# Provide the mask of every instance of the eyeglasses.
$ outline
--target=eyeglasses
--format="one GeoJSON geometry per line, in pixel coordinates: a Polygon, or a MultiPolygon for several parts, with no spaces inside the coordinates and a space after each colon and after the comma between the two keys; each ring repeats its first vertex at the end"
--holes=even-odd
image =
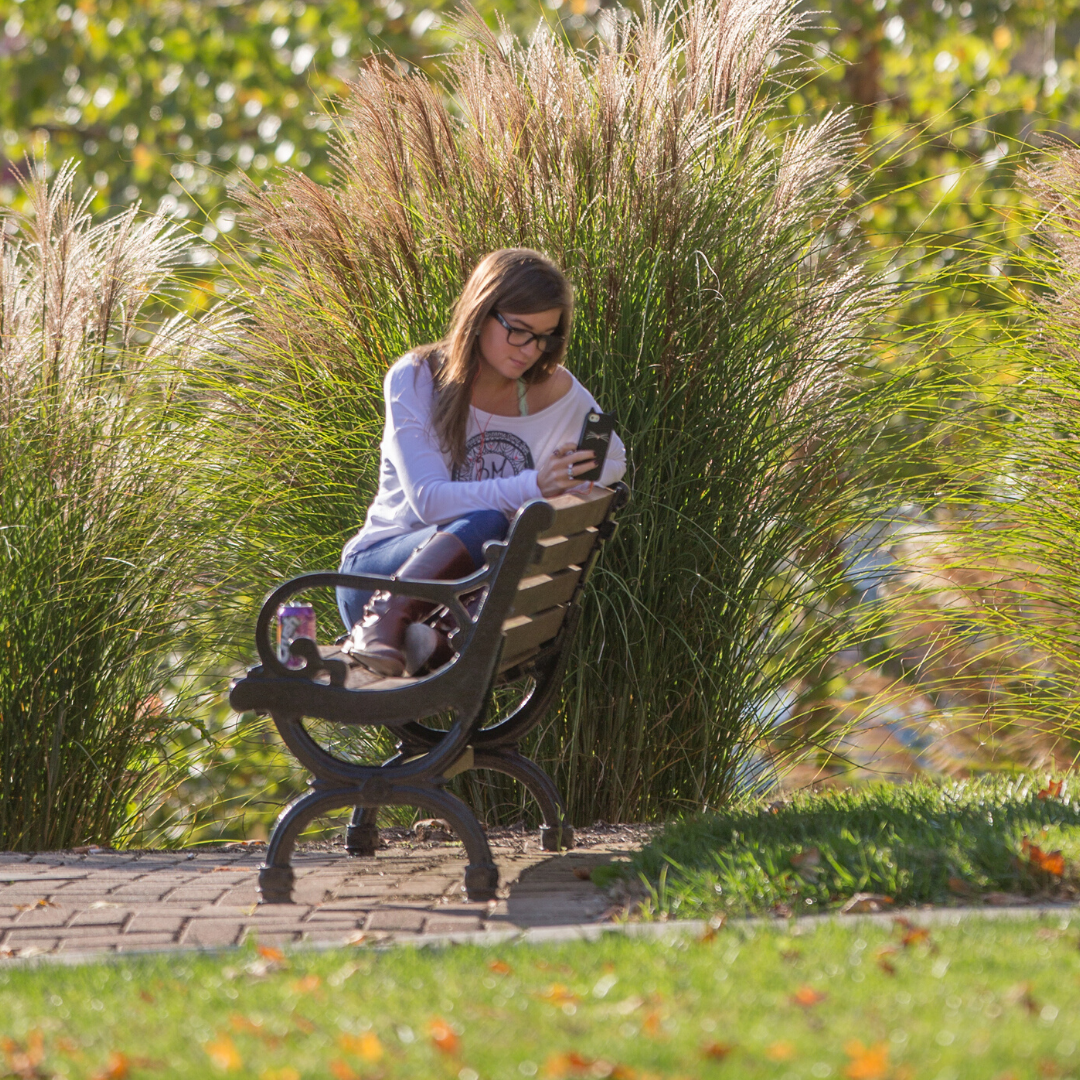
{"type": "Polygon", "coordinates": [[[507,332],[508,343],[515,347],[524,347],[535,341],[542,353],[557,353],[563,346],[563,336],[559,334],[535,334],[525,329],[514,327],[497,311],[493,311],[492,315],[507,332]]]}

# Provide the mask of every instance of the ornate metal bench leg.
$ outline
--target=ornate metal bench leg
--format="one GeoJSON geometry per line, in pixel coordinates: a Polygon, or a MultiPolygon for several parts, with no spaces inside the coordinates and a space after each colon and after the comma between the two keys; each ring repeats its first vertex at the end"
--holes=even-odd
{"type": "Polygon", "coordinates": [[[284,808],[277,820],[267,848],[265,861],[258,874],[261,903],[291,903],[294,874],[290,862],[297,838],[310,821],[320,813],[340,806],[354,804],[356,791],[351,789],[320,790],[316,789],[298,798],[284,808]]]}
{"type": "Polygon", "coordinates": [[[572,849],[574,845],[573,829],[567,821],[561,797],[553,781],[538,765],[514,750],[498,749],[475,752],[475,767],[492,769],[513,777],[523,784],[537,802],[544,817],[544,824],[541,828],[541,842],[544,850],[555,851],[572,849]]]}
{"type": "Polygon", "coordinates": [[[378,807],[356,807],[346,830],[346,849],[351,856],[374,857],[379,842],[379,833],[377,825],[378,807]]]}
{"type": "Polygon", "coordinates": [[[292,903],[292,891],[295,875],[291,866],[264,866],[260,868],[258,880],[261,903],[292,903]]]}
{"type": "Polygon", "coordinates": [[[465,873],[466,894],[469,901],[484,901],[495,899],[498,886],[498,869],[493,860],[487,838],[472,810],[461,800],[441,788],[395,785],[392,799],[397,804],[427,807],[446,820],[463,843],[469,858],[465,873]]]}

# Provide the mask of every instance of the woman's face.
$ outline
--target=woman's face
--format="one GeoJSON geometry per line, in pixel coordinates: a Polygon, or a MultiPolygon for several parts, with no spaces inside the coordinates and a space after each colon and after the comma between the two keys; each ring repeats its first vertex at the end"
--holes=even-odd
{"type": "Polygon", "coordinates": [[[537,340],[530,340],[525,344],[511,344],[511,338],[517,340],[528,335],[548,335],[557,333],[561,319],[562,308],[554,308],[540,312],[522,315],[499,311],[486,319],[479,337],[479,347],[481,362],[507,379],[517,380],[544,355],[537,340]],[[507,329],[497,316],[501,317],[511,329],[507,329]]]}

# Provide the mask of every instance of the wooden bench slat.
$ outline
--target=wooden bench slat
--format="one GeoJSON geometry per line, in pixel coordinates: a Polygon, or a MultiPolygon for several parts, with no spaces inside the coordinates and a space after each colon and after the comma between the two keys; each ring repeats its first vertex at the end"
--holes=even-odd
{"type": "Polygon", "coordinates": [[[591,526],[595,526],[605,519],[615,493],[612,489],[597,485],[587,494],[566,494],[548,500],[555,509],[555,517],[551,526],[540,535],[540,540],[552,536],[569,536],[580,532],[591,526]]]}
{"type": "Polygon", "coordinates": [[[536,647],[514,656],[503,656],[497,670],[499,676],[511,668],[527,661],[541,652],[540,647],[536,647]]]}
{"type": "Polygon", "coordinates": [[[518,656],[554,638],[561,627],[569,607],[565,603],[530,616],[522,615],[507,619],[503,624],[504,643],[503,656],[509,658],[518,656]]]}
{"type": "Polygon", "coordinates": [[[569,601],[581,576],[580,568],[570,567],[550,575],[540,574],[525,578],[520,582],[515,599],[510,611],[510,617],[518,615],[529,615],[569,601]]]}
{"type": "Polygon", "coordinates": [[[541,539],[537,544],[537,552],[527,571],[531,575],[542,573],[549,574],[573,565],[582,566],[587,560],[598,540],[598,532],[594,527],[570,536],[556,535],[541,539]]]}

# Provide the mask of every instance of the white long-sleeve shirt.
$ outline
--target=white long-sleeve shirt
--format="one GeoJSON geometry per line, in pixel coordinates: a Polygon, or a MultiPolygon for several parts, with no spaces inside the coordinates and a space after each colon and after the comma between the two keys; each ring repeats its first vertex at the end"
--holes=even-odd
{"type": "MultiPolygon", "coordinates": [[[[387,538],[435,524],[445,524],[474,510],[495,509],[512,516],[525,502],[543,497],[537,482],[537,468],[560,444],[577,443],[587,412],[600,409],[590,393],[571,375],[572,387],[561,399],[529,416],[500,416],[471,407],[466,435],[466,458],[464,464],[452,469],[449,457],[441,451],[431,419],[434,393],[433,378],[428,363],[408,353],[391,367],[384,381],[385,423],[381,449],[379,490],[369,508],[364,527],[345,544],[342,558],[387,538]]],[[[600,481],[603,485],[618,481],[626,471],[625,446],[613,433],[600,481]]]]}

